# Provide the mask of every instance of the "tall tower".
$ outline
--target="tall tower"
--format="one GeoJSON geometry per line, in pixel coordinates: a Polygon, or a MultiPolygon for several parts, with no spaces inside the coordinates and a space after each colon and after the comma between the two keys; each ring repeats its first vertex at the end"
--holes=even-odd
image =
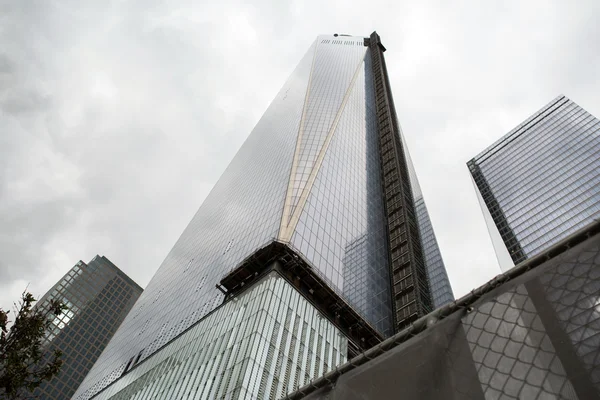
{"type": "Polygon", "coordinates": [[[75,399],[175,398],[180,395],[207,398],[276,398],[331,370],[351,356],[374,345],[433,309],[435,304],[453,298],[426,212],[417,188],[394,109],[380,38],[375,32],[368,38],[345,35],[323,35],[315,40],[232,161],[160,267],[118,333],[78,391],[75,399]],[[440,265],[446,284],[431,286],[429,276],[440,282],[440,265]]]}
{"type": "Polygon", "coordinates": [[[561,240],[600,217],[600,121],[562,94],[556,98],[471,160],[468,164],[501,266],[505,270],[544,251],[561,240]]]}

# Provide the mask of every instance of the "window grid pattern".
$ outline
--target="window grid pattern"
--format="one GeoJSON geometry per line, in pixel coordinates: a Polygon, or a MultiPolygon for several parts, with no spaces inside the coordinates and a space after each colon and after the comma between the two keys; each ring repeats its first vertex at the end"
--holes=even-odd
{"type": "Polygon", "coordinates": [[[374,327],[385,335],[391,334],[391,305],[383,204],[381,190],[377,136],[377,126],[373,109],[373,96],[370,59],[367,55],[363,69],[358,76],[302,213],[291,242],[316,268],[328,283],[374,327]]]}
{"type": "Polygon", "coordinates": [[[455,300],[444,263],[439,248],[424,200],[421,196],[420,198],[415,198],[415,206],[423,251],[428,280],[434,308],[438,308],[455,300]]]}
{"type": "Polygon", "coordinates": [[[245,258],[277,237],[296,141],[314,49],[311,47],[266,111],[163,262],[134,308],[77,392],[75,398],[88,398],[119,377],[130,359],[143,351],[140,361],[146,358],[222,303],[223,295],[215,287],[221,278],[245,258]],[[152,304],[160,291],[160,301],[152,304]],[[197,285],[204,280],[204,285],[197,285]]]}
{"type": "Polygon", "coordinates": [[[238,297],[236,301],[226,303],[175,340],[171,342],[96,396],[96,400],[191,399],[274,399],[279,398],[331,370],[346,361],[347,339],[289,284],[276,273],[272,273],[238,297]]]}
{"type": "Polygon", "coordinates": [[[414,200],[416,215],[426,271],[431,295],[434,308],[438,308],[455,300],[444,263],[441,254],[421,189],[405,138],[401,130],[400,135],[402,142],[405,155],[407,160],[410,182],[414,200]]]}
{"type": "Polygon", "coordinates": [[[515,263],[535,255],[584,226],[600,216],[600,129],[600,121],[566,97],[560,96],[483,153],[468,162],[474,179],[486,203],[509,252],[515,263]]]}
{"type": "Polygon", "coordinates": [[[342,104],[344,96],[350,85],[357,66],[365,55],[365,46],[349,48],[344,47],[319,44],[316,50],[311,82],[308,94],[308,100],[301,132],[299,132],[299,150],[295,160],[296,168],[292,181],[291,205],[289,219],[294,212],[302,192],[305,187],[318,156],[325,142],[336,115],[342,104]]]}
{"type": "Polygon", "coordinates": [[[377,129],[373,106],[374,102],[370,62],[368,55],[350,95],[291,240],[291,244],[301,252],[327,282],[374,327],[386,336],[392,332],[390,283],[384,213],[381,189],[377,129]]]}
{"type": "Polygon", "coordinates": [[[43,341],[43,346],[49,350],[57,349],[62,351],[63,366],[58,376],[50,381],[43,382],[33,395],[49,400],[71,398],[112,337],[115,332],[142,292],[141,288],[137,285],[105,257],[96,256],[88,265],[80,261],[47,293],[39,301],[37,307],[44,310],[48,310],[51,300],[55,299],[64,303],[69,309],[53,320],[52,327],[43,341]]]}

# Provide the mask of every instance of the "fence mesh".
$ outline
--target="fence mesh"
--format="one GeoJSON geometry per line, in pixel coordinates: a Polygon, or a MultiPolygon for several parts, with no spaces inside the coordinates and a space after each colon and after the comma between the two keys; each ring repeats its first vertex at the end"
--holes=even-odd
{"type": "Polygon", "coordinates": [[[421,321],[423,328],[412,327],[341,366],[336,370],[289,395],[287,399],[382,399],[386,398],[419,399],[558,399],[580,400],[600,399],[600,244],[599,223],[595,224],[564,241],[533,261],[524,263],[453,304],[421,321]]]}

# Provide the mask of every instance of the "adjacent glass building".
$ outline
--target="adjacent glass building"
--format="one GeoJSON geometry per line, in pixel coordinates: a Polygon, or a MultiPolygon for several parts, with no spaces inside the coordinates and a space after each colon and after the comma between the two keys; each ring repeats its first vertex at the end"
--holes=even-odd
{"type": "Polygon", "coordinates": [[[51,289],[37,302],[37,307],[44,309],[48,307],[51,299],[57,299],[68,307],[67,311],[53,320],[53,324],[44,341],[44,346],[62,351],[63,366],[58,376],[49,381],[45,381],[33,394],[38,397],[50,400],[54,399],[58,400],[67,399],[73,395],[143,291],[136,283],[105,257],[96,256],[87,264],[80,261],[51,289]]]}
{"type": "Polygon", "coordinates": [[[291,391],[343,363],[347,357],[374,345],[453,297],[441,258],[396,117],[379,36],[375,32],[368,38],[344,35],[324,35],[316,39],[249,136],[160,267],[136,305],[74,397],[80,399],[225,398],[275,398],[291,391]]]}
{"type": "Polygon", "coordinates": [[[600,121],[562,94],[474,158],[468,163],[501,265],[504,270],[541,252],[600,217],[600,121]]]}

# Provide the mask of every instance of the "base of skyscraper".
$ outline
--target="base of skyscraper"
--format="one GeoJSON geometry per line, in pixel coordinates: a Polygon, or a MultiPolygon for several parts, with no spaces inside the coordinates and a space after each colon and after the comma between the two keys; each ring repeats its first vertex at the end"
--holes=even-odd
{"type": "Polygon", "coordinates": [[[289,395],[285,399],[336,400],[400,398],[404,400],[419,399],[600,399],[600,221],[596,221],[538,256],[520,264],[455,302],[439,309],[419,320],[410,327],[289,395]]]}
{"type": "Polygon", "coordinates": [[[271,399],[280,398],[330,371],[347,360],[348,339],[287,281],[277,271],[271,271],[250,287],[224,304],[160,350],[130,370],[92,399],[154,399],[271,399]]]}

